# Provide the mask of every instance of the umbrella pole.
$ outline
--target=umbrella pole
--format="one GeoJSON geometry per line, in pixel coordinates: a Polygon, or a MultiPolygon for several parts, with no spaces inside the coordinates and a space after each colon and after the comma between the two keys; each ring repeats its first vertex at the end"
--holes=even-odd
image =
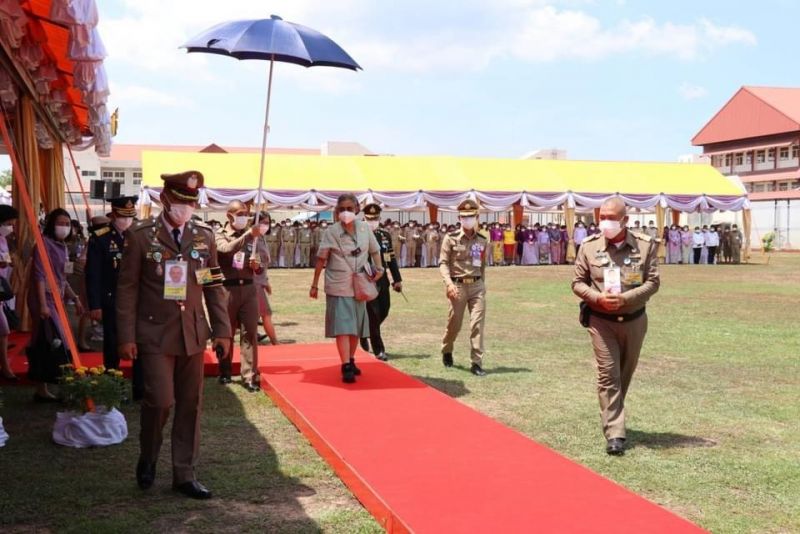
{"type": "MultiPolygon", "coordinates": [[[[255,225],[259,224],[262,199],[263,183],[267,139],[269,131],[269,120],[274,63],[274,54],[270,58],[267,94],[264,125],[262,140],[259,181],[258,192],[256,198],[256,204],[255,225]]],[[[252,260],[257,257],[258,242],[257,239],[251,255],[252,260]]]]}

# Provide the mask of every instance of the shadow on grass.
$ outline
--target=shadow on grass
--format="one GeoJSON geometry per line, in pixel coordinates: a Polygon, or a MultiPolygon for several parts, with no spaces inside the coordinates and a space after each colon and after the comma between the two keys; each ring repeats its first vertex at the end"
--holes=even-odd
{"type": "Polygon", "coordinates": [[[463,381],[459,380],[441,378],[416,375],[412,375],[416,378],[422,381],[428,385],[454,398],[458,398],[466,395],[470,393],[470,391],[466,386],[463,381]]]}
{"type": "MultiPolygon", "coordinates": [[[[487,375],[497,374],[520,373],[529,373],[533,371],[529,368],[517,367],[512,367],[500,366],[498,367],[484,367],[484,371],[485,371],[487,375]]],[[[453,368],[466,372],[470,373],[470,368],[464,365],[458,364],[454,364],[453,368]]]]}
{"type": "Polygon", "coordinates": [[[134,469],[138,453],[139,409],[136,405],[122,407],[129,426],[129,438],[121,444],[104,448],[72,449],[53,444],[50,435],[56,411],[64,408],[50,405],[35,405],[30,402],[30,388],[4,388],[4,421],[11,438],[0,456],[0,470],[3,482],[0,486],[0,530],[15,532],[46,531],[69,532],[134,532],[141,529],[165,532],[187,531],[234,532],[233,525],[247,525],[255,531],[321,532],[321,527],[309,517],[299,499],[314,500],[315,491],[294,477],[283,475],[275,450],[250,419],[257,410],[246,413],[241,401],[230,389],[219,386],[213,379],[207,379],[202,428],[201,455],[197,477],[214,492],[214,499],[200,503],[171,491],[170,420],[165,428],[155,485],[148,492],[136,488],[134,469]]]}
{"type": "Polygon", "coordinates": [[[273,323],[273,326],[281,327],[296,326],[300,323],[298,323],[293,321],[285,321],[281,322],[273,323]]]}
{"type": "Polygon", "coordinates": [[[691,436],[667,432],[649,432],[634,430],[628,430],[626,433],[629,448],[643,447],[653,449],[688,448],[708,448],[717,446],[718,443],[714,440],[697,436],[691,436]]]}
{"type": "Polygon", "coordinates": [[[390,361],[393,360],[410,359],[419,360],[423,360],[427,359],[432,358],[432,354],[413,354],[393,353],[389,353],[388,356],[390,361]]]}

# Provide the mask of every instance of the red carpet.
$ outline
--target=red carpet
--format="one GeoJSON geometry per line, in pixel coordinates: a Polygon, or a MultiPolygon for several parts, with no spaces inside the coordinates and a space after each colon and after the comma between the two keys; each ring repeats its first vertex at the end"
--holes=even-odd
{"type": "MultiPolygon", "coordinates": [[[[14,332],[9,337],[9,345],[16,345],[9,349],[9,360],[13,371],[19,378],[24,378],[27,373],[28,362],[25,353],[25,348],[29,341],[29,334],[14,332]]],[[[103,364],[103,359],[102,352],[89,352],[80,354],[81,364],[87,367],[99,366],[103,364]]],[[[218,376],[217,361],[215,355],[210,351],[206,351],[205,356],[205,372],[206,376],[218,376]]],[[[240,364],[238,345],[234,350],[233,367],[233,376],[239,374],[240,364]]],[[[120,361],[120,367],[126,377],[130,377],[132,361],[120,361]]]]}
{"type": "MultiPolygon", "coordinates": [[[[362,353],[358,365],[364,372],[355,385],[342,384],[334,344],[330,344],[283,346],[261,351],[262,387],[310,441],[378,521],[390,532],[447,533],[467,532],[650,533],[675,533],[703,532],[698,527],[405,374],[362,353]]],[[[472,376],[454,369],[453,378],[473,381],[472,376]]]]}

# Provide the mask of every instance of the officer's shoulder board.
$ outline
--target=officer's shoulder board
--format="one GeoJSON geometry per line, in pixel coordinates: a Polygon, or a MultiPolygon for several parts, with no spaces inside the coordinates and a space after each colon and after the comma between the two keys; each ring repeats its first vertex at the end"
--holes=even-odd
{"type": "Polygon", "coordinates": [[[93,229],[91,232],[91,236],[99,238],[107,234],[111,231],[111,227],[110,223],[93,229]]]}
{"type": "Polygon", "coordinates": [[[478,239],[481,239],[485,241],[487,240],[487,237],[482,234],[481,233],[476,231],[475,233],[478,239]]]}
{"type": "Polygon", "coordinates": [[[215,233],[213,228],[209,225],[202,221],[193,221],[193,227],[196,229],[205,231],[213,238],[215,233]]]}
{"type": "Polygon", "coordinates": [[[584,242],[586,242],[599,239],[602,234],[600,233],[596,233],[586,237],[583,241],[584,242]]]}
{"type": "Polygon", "coordinates": [[[448,235],[449,237],[458,238],[461,232],[460,230],[455,230],[453,231],[448,233],[448,235]]]}
{"type": "Polygon", "coordinates": [[[641,241],[648,242],[654,241],[654,238],[653,238],[646,234],[642,233],[635,233],[635,232],[632,234],[636,237],[635,238],[641,241]]]}
{"type": "Polygon", "coordinates": [[[145,229],[152,228],[156,223],[156,218],[152,216],[146,219],[136,221],[131,227],[128,231],[135,232],[145,229]]]}

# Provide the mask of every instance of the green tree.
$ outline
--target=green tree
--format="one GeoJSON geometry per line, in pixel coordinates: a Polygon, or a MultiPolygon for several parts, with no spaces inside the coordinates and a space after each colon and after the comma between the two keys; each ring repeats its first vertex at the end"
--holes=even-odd
{"type": "Polygon", "coordinates": [[[13,180],[13,177],[11,169],[7,169],[0,171],[0,187],[5,187],[11,184],[13,180]]]}

